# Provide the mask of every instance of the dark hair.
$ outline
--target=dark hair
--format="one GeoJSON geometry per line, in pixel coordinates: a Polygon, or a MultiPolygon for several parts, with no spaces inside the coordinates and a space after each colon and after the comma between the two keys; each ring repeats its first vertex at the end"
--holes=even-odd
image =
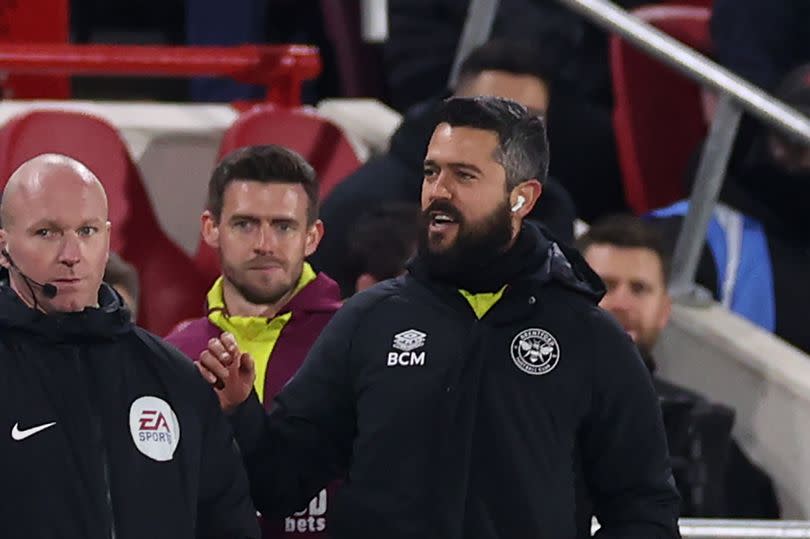
{"type": "MultiPolygon", "coordinates": [[[[139,296],[139,277],[136,268],[128,263],[115,252],[110,252],[103,278],[104,282],[111,286],[120,286],[127,290],[137,303],[139,296]]],[[[133,307],[137,308],[137,304],[133,307]]]]}
{"type": "Polygon", "coordinates": [[[418,238],[420,211],[418,205],[405,203],[391,203],[370,210],[359,217],[353,226],[348,238],[348,251],[345,264],[347,277],[351,280],[350,286],[354,287],[358,277],[367,272],[379,281],[398,276],[405,268],[406,262],[415,254],[418,238]]]}
{"type": "Polygon", "coordinates": [[[307,220],[310,225],[317,219],[319,201],[318,196],[319,186],[315,172],[311,165],[298,153],[278,145],[263,145],[240,148],[229,154],[220,162],[214,171],[209,183],[207,207],[217,221],[221,218],[225,190],[229,184],[235,181],[255,181],[263,183],[279,183],[302,184],[309,201],[307,220]]]}
{"type": "Polygon", "coordinates": [[[454,127],[470,127],[494,132],[498,137],[498,146],[493,158],[505,168],[507,189],[511,190],[522,181],[535,178],[543,182],[548,178],[549,149],[544,121],[541,117],[532,115],[525,107],[511,100],[498,97],[480,97],[455,97],[447,99],[440,108],[437,124],[446,123],[454,127]]]}
{"type": "Polygon", "coordinates": [[[516,75],[526,75],[535,77],[548,85],[551,84],[554,71],[550,59],[541,53],[541,48],[533,46],[526,42],[502,39],[494,39],[473,50],[460,66],[458,84],[460,86],[485,71],[500,71],[516,75]]]}
{"type": "Polygon", "coordinates": [[[659,257],[663,274],[664,282],[668,282],[670,273],[670,255],[666,248],[662,237],[656,228],[636,216],[624,214],[618,214],[606,217],[593,224],[588,231],[578,238],[576,242],[578,249],[584,254],[589,247],[600,244],[623,248],[642,248],[651,250],[659,257]]]}

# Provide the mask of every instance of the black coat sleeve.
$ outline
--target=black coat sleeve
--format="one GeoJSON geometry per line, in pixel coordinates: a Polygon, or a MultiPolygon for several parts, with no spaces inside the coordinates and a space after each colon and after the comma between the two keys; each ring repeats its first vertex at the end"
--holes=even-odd
{"type": "Polygon", "coordinates": [[[230,425],[221,410],[215,395],[208,386],[200,388],[204,398],[204,427],[200,466],[200,480],[197,513],[197,538],[211,539],[260,538],[260,533],[254,507],[250,498],[248,481],[230,425]]]}
{"type": "Polygon", "coordinates": [[[352,335],[356,327],[357,311],[348,303],[333,318],[321,333],[300,369],[276,398],[269,413],[265,412],[254,393],[231,417],[251,484],[251,492],[256,506],[263,515],[270,517],[282,517],[300,509],[321,489],[332,480],[342,477],[347,469],[356,429],[355,397],[350,369],[352,335]]]}
{"type": "Polygon", "coordinates": [[[586,482],[601,529],[596,536],[600,539],[669,539],[679,537],[678,524],[680,499],[671,473],[667,445],[660,408],[650,375],[630,338],[605,313],[594,314],[593,342],[599,344],[593,355],[593,390],[591,411],[581,434],[586,482]]]}

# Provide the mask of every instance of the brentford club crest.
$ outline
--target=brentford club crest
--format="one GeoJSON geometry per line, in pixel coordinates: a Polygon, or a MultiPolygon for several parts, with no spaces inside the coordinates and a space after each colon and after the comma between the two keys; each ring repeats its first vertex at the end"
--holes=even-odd
{"type": "Polygon", "coordinates": [[[516,335],[511,344],[511,356],[516,366],[522,371],[531,375],[545,375],[554,369],[559,361],[560,355],[559,345],[555,337],[545,330],[537,328],[531,328],[523,331],[516,335]]]}

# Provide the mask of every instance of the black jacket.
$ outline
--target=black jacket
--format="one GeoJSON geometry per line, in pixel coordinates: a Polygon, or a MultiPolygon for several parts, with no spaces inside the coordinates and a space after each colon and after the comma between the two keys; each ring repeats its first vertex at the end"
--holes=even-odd
{"type": "Polygon", "coordinates": [[[219,409],[218,401],[191,362],[153,336],[132,325],[115,292],[103,285],[98,308],[87,309],[81,313],[46,315],[25,306],[5,282],[0,287],[0,485],[0,536],[14,538],[142,539],[147,538],[251,538],[260,536],[245,476],[229,425],[219,409]]]}
{"type": "Polygon", "coordinates": [[[767,474],[751,461],[731,435],[735,414],[732,410],[720,404],[710,402],[700,395],[683,387],[654,377],[654,385],[661,401],[675,478],[682,497],[682,516],[704,518],[780,519],[780,508],[771,480],[767,474]]]}
{"type": "Polygon", "coordinates": [[[385,282],[350,299],[321,334],[300,371],[283,390],[267,416],[254,395],[232,417],[248,471],[254,500],[261,511],[282,515],[301,506],[330,479],[345,473],[347,478],[330,511],[330,528],[336,539],[388,538],[451,539],[569,539],[590,537],[591,516],[596,514],[602,526],[601,539],[677,538],[678,497],[671,477],[661,416],[650,378],[631,340],[611,317],[597,307],[603,286],[577,253],[549,241],[531,224],[523,229],[534,244],[526,260],[525,277],[511,282],[502,298],[479,320],[458,290],[431,280],[417,262],[405,277],[385,282]]]}
{"type": "MultiPolygon", "coordinates": [[[[409,202],[419,205],[423,175],[423,163],[429,141],[436,123],[435,111],[438,101],[432,101],[414,108],[406,117],[391,139],[389,153],[373,159],[343,181],[332,191],[323,204],[321,215],[326,231],[317,251],[311,258],[313,266],[332,277],[340,285],[343,297],[353,294],[355,285],[345,264],[348,241],[352,226],[363,212],[387,203],[396,202],[409,202]]],[[[572,242],[576,213],[572,199],[562,186],[552,179],[545,183],[543,194],[530,217],[542,223],[564,242],[572,242]]]]}

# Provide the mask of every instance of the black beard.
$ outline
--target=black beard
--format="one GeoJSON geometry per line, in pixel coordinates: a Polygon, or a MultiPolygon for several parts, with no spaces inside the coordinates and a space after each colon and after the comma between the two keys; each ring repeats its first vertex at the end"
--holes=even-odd
{"type": "Polygon", "coordinates": [[[419,238],[419,255],[425,262],[429,273],[435,278],[443,280],[450,280],[459,275],[477,271],[490,263],[505,251],[512,239],[513,234],[510,208],[507,199],[479,224],[471,225],[465,222],[459,211],[448,202],[439,200],[433,203],[422,212],[421,231],[419,238]],[[430,213],[441,210],[454,218],[458,225],[458,231],[455,241],[443,251],[434,251],[431,246],[429,228],[431,220],[430,213]]]}

